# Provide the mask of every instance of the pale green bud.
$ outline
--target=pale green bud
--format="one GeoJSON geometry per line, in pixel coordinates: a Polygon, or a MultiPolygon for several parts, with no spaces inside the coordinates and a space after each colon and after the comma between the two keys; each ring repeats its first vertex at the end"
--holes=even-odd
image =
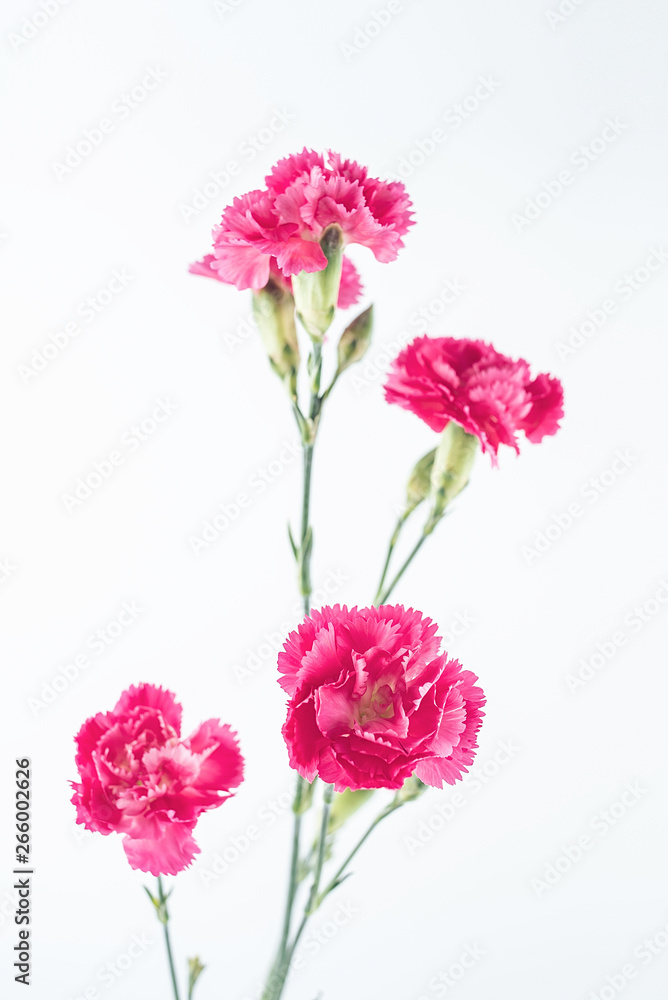
{"type": "Polygon", "coordinates": [[[338,362],[337,375],[347,368],[363,358],[371,343],[373,320],[373,306],[369,306],[348,325],[341,336],[338,346],[338,362]]]}
{"type": "Polygon", "coordinates": [[[320,241],[320,246],[328,262],[327,266],[321,271],[310,273],[303,271],[293,276],[292,285],[298,316],[309,335],[314,341],[322,341],[335,315],[341,277],[343,256],[343,234],[340,227],[334,223],[325,230],[320,241]]]}
{"type": "Polygon", "coordinates": [[[433,508],[430,520],[432,529],[441,517],[449,503],[455,498],[468,483],[472,466],[478,447],[478,438],[468,433],[454,421],[450,421],[442,433],[435,457],[431,474],[431,488],[433,499],[433,508]]]}
{"type": "Polygon", "coordinates": [[[406,490],[406,514],[411,512],[430,495],[432,487],[431,480],[432,471],[437,449],[433,449],[416,463],[410,475],[406,490]]]}
{"type": "Polygon", "coordinates": [[[199,957],[196,956],[188,959],[189,982],[188,983],[189,988],[188,995],[191,996],[195,985],[199,977],[205,968],[199,957]]]}
{"type": "Polygon", "coordinates": [[[265,287],[253,293],[253,313],[272,369],[284,382],[291,396],[296,396],[297,386],[297,373],[299,368],[300,356],[295,320],[295,305],[293,297],[288,290],[280,286],[271,278],[265,287]]]}
{"type": "Polygon", "coordinates": [[[356,790],[346,789],[341,793],[337,793],[334,798],[330,812],[328,833],[332,834],[342,827],[347,820],[374,794],[375,789],[362,789],[356,790]]]}

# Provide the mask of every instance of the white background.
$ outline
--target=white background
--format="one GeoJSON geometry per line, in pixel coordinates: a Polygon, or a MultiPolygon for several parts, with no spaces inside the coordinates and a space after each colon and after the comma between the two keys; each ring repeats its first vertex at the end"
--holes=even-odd
{"type": "MultiPolygon", "coordinates": [[[[435,809],[452,801],[453,790],[433,792],[388,821],[360,857],[355,874],[313,924],[321,937],[344,924],[323,947],[312,937],[286,995],[295,1000],[349,996],[412,1000],[446,995],[436,980],[473,944],[485,953],[448,994],[463,1000],[606,1000],[606,980],[631,961],[637,975],[622,986],[628,1000],[656,1000],[666,993],[668,947],[647,963],[634,950],[667,926],[665,659],[658,654],[666,630],[665,425],[667,260],[650,273],[641,266],[666,240],[666,7],[660,0],[586,0],[557,22],[557,2],[404,0],[381,32],[365,28],[378,4],[236,0],[235,4],[71,0],[25,41],[37,4],[5,0],[0,18],[4,79],[0,269],[2,293],[0,556],[12,566],[0,589],[4,667],[0,979],[3,996],[25,995],[12,981],[10,796],[14,757],[30,755],[34,773],[34,1000],[167,998],[169,990],[159,928],[140,886],[151,878],[129,870],[118,838],[78,837],[67,781],[74,777],[73,736],[87,715],[111,708],[125,685],[142,680],[168,685],[184,704],[186,731],[213,714],[239,729],[248,775],[236,798],[198,824],[201,858],[177,880],[172,910],[179,969],[197,951],[209,967],[197,987],[197,1000],[253,998],[277,939],[290,832],[285,793],[291,781],[280,733],[284,705],[267,636],[295,623],[296,592],[285,524],[299,512],[299,465],[284,449],[296,440],[291,415],[255,335],[243,337],[250,296],[185,273],[188,263],[208,251],[210,229],[231,197],[258,186],[275,159],[304,146],[335,148],[387,177],[439,126],[447,136],[406,178],[418,219],[397,262],[381,266],[363,248],[352,248],[378,319],[369,365],[343,379],[325,414],[314,480],[315,582],[337,601],[369,602],[409,468],[436,441],[420,420],[382,401],[382,368],[426,308],[429,334],[482,337],[564,379],[567,415],[559,435],[502,457],[498,471],[479,459],[471,485],[396,591],[396,599],[424,610],[446,631],[463,619],[470,624],[447,647],[480,676],[489,700],[476,770],[484,786],[469,786],[453,819],[444,824],[435,809]],[[159,400],[170,399],[177,409],[90,497],[68,513],[63,499],[159,400]],[[198,557],[188,539],[243,491],[252,501],[198,557]],[[132,600],[143,612],[101,656],[86,644],[132,600]],[[133,278],[90,324],[77,312],[82,301],[104,289],[116,268],[133,278]],[[574,692],[566,683],[612,634],[622,631],[626,643],[574,692]],[[587,834],[592,846],[551,889],[534,887],[568,847],[587,834]],[[574,180],[527,225],[513,218],[566,168],[574,180]],[[114,130],[72,170],[55,166],[106,116],[114,130]],[[24,376],[35,355],[72,320],[80,331],[38,374],[24,376]],[[125,118],[111,110],[152,68],[167,76],[125,118]],[[79,653],[91,662],[48,706],[31,704],[79,653]],[[250,824],[257,839],[206,889],[202,878],[235,837],[242,846],[250,824]],[[610,297],[618,308],[569,354],[558,348],[610,297]],[[123,958],[134,933],[153,942],[110,986],[98,970],[123,958]],[[584,170],[580,150],[601,135],[609,117],[624,126],[584,170]],[[241,169],[188,212],[197,191],[232,159],[241,169]],[[599,815],[619,801],[628,782],[644,791],[612,826],[599,815]],[[456,278],[466,289],[446,309],[438,296],[456,278]],[[520,749],[493,775],[500,740],[520,749]],[[493,91],[484,102],[471,98],[482,76],[493,91]],[[255,476],[272,466],[273,483],[260,493],[255,476]],[[429,843],[409,849],[418,830],[434,832],[429,843]],[[618,449],[628,457],[622,473],[610,472],[618,449]],[[269,134],[277,110],[292,120],[269,134]],[[529,551],[552,524],[541,555],[529,551]],[[465,121],[452,109],[469,97],[465,121]],[[282,795],[280,819],[267,819],[282,795]]],[[[347,836],[359,834],[375,807],[370,806],[347,836]]]]}

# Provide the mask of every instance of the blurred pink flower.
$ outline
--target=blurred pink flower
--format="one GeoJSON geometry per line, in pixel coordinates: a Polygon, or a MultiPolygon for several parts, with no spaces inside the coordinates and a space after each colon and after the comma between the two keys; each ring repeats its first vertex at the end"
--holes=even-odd
{"type": "Polygon", "coordinates": [[[214,719],[204,722],[186,740],[180,737],[182,709],[171,692],[149,684],[140,684],[125,691],[111,713],[99,713],[86,721],[76,737],[77,749],[76,761],[81,783],[72,782],[78,822],[90,830],[107,835],[114,832],[124,835],[123,845],[131,867],[155,874],[176,874],[190,864],[199,849],[191,834],[201,813],[222,804],[243,779],[243,762],[234,732],[214,719]]]}
{"type": "MultiPolygon", "coordinates": [[[[325,229],[334,223],[342,228],[344,244],[356,243],[369,247],[380,262],[393,261],[403,244],[402,238],[412,224],[411,203],[402,184],[386,182],[367,176],[367,169],[330,151],[326,164],[322,154],[305,149],[298,153],[280,160],[266,178],[266,189],[252,191],[236,199],[225,209],[220,224],[213,230],[214,258],[205,258],[222,280],[241,289],[260,289],[268,283],[272,257],[283,276],[288,277],[303,271],[315,272],[325,269],[327,261],[319,243],[325,229]]],[[[196,264],[193,273],[204,273],[196,264]]]]}
{"type": "Polygon", "coordinates": [[[522,359],[514,360],[496,351],[493,346],[482,341],[450,338],[431,338],[424,336],[416,339],[405,347],[394,361],[385,385],[386,400],[413,412],[439,433],[452,420],[469,433],[478,437],[483,451],[491,452],[495,462],[500,444],[509,445],[519,452],[517,433],[524,432],[529,441],[536,442],[557,432],[563,413],[563,388],[558,378],[541,373],[532,380],[528,363],[522,359]]]}
{"type": "Polygon", "coordinates": [[[310,782],[317,774],[337,790],[385,787],[397,789],[413,774],[428,785],[454,784],[474,759],[485,699],[474,675],[440,651],[441,638],[436,635],[437,626],[417,611],[398,606],[351,609],[337,605],[312,612],[288,638],[278,658],[281,685],[290,697],[283,733],[288,748],[291,766],[310,782]]]}

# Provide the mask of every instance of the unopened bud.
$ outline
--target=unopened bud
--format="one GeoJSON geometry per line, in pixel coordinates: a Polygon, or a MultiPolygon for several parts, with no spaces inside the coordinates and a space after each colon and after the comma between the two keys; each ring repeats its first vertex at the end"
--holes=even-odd
{"type": "Polygon", "coordinates": [[[195,985],[201,974],[205,968],[198,956],[196,956],[188,959],[189,981],[189,991],[188,995],[191,996],[195,985]]]}
{"type": "Polygon", "coordinates": [[[322,341],[335,315],[341,277],[343,254],[343,234],[339,225],[333,224],[326,229],[320,241],[320,246],[328,262],[323,270],[310,273],[303,271],[293,276],[292,281],[293,292],[298,316],[309,335],[315,341],[322,341]]]}
{"type": "Polygon", "coordinates": [[[431,485],[433,500],[433,508],[430,520],[433,528],[443,514],[448,505],[468,483],[472,466],[478,447],[478,438],[468,433],[457,423],[450,421],[443,431],[437,448],[431,475],[431,485]]]}
{"type": "Polygon", "coordinates": [[[363,789],[355,790],[347,789],[335,795],[330,812],[328,833],[332,834],[342,827],[347,820],[374,794],[375,789],[363,789]]]}
{"type": "Polygon", "coordinates": [[[265,287],[253,293],[253,312],[271,367],[284,382],[291,396],[296,396],[297,373],[300,361],[299,348],[295,320],[295,306],[292,294],[285,288],[281,287],[271,278],[265,287]]]}
{"type": "Polygon", "coordinates": [[[341,336],[338,346],[338,363],[337,374],[341,374],[348,367],[362,359],[366,353],[371,343],[373,320],[373,306],[369,306],[348,325],[341,336]]]}
{"type": "Polygon", "coordinates": [[[411,473],[406,490],[406,514],[411,512],[424,500],[430,495],[432,486],[431,477],[436,453],[436,449],[432,449],[416,463],[411,473]]]}

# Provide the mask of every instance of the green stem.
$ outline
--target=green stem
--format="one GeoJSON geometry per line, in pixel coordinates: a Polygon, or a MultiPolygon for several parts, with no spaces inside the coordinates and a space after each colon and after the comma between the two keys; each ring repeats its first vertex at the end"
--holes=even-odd
{"type": "Polygon", "coordinates": [[[301,541],[303,545],[308,531],[310,518],[310,502],[314,444],[305,444],[303,447],[303,475],[304,483],[302,513],[302,522],[301,541]]]}
{"type": "Polygon", "coordinates": [[[161,921],[163,925],[165,941],[171,977],[174,996],[175,1000],[179,1000],[179,993],[174,964],[168,924],[169,920],[169,916],[167,908],[167,897],[165,896],[161,876],[158,876],[158,896],[162,912],[161,921]]]}
{"type": "Polygon", "coordinates": [[[301,804],[305,783],[304,779],[298,774],[293,808],[295,815],[291,861],[287,902],[279,953],[282,957],[285,953],[289,936],[292,912],[297,886],[297,879],[299,863],[300,830],[301,824],[301,804]]]}
{"type": "Polygon", "coordinates": [[[327,784],[324,788],[322,817],[314,877],[304,917],[310,916],[316,907],[319,889],[325,857],[326,845],[330,814],[334,791],[333,785],[327,784]]]}
{"type": "Polygon", "coordinates": [[[322,345],[315,342],[309,361],[309,372],[311,380],[308,420],[302,425],[303,459],[303,492],[301,534],[299,557],[300,592],[303,598],[305,615],[309,615],[311,591],[310,567],[312,546],[312,528],[310,524],[310,509],[313,457],[323,398],[319,394],[322,369],[322,345]]]}
{"type": "Polygon", "coordinates": [[[304,485],[302,515],[302,526],[300,544],[298,555],[299,583],[303,602],[304,615],[308,615],[310,611],[310,602],[312,587],[310,572],[312,537],[308,536],[312,530],[310,524],[310,500],[314,445],[306,442],[303,446],[303,473],[304,485]]]}
{"type": "Polygon", "coordinates": [[[298,774],[294,803],[293,802],[294,822],[291,861],[286,904],[282,932],[278,951],[262,996],[262,1000],[273,1000],[281,994],[276,992],[280,982],[280,989],[286,978],[289,961],[286,963],[292,916],[298,881],[298,874],[300,855],[301,803],[306,781],[298,774]]]}
{"type": "MultiPolygon", "coordinates": [[[[300,591],[303,598],[305,616],[310,613],[311,589],[310,567],[312,544],[312,531],[310,523],[310,506],[314,448],[322,404],[322,399],[319,393],[322,368],[322,345],[315,342],[309,364],[309,372],[311,379],[308,421],[295,404],[294,410],[302,439],[303,453],[303,488],[300,543],[298,555],[300,591]]],[[[301,820],[302,815],[301,804],[307,782],[298,775],[294,804],[294,822],[291,859],[287,898],[282,930],[278,951],[262,996],[262,1000],[279,1000],[288,974],[294,944],[289,945],[292,917],[299,876],[301,820]]]]}
{"type": "Polygon", "coordinates": [[[318,906],[325,899],[328,894],[340,884],[341,879],[349,865],[376,827],[388,816],[402,806],[405,802],[399,801],[395,798],[390,804],[383,809],[371,824],[358,842],[342,863],[334,876],[323,890],[318,899],[318,906]]]}
{"type": "Polygon", "coordinates": [[[376,606],[380,604],[383,592],[384,585],[393,553],[408,514],[403,512],[398,521],[393,534],[390,540],[386,557],[380,580],[374,600],[376,606]]]}
{"type": "Polygon", "coordinates": [[[375,828],[389,815],[405,803],[396,798],[378,815],[343,862],[333,877],[322,892],[318,892],[324,861],[327,829],[333,786],[327,786],[318,849],[318,860],[310,895],[302,920],[285,956],[278,992],[270,995],[272,1000],[279,1000],[295,950],[309,919],[327,897],[340,883],[347,868],[375,828]]]}
{"type": "Polygon", "coordinates": [[[341,374],[341,371],[337,369],[336,373],[334,375],[330,384],[327,388],[322,394],[321,399],[323,403],[329,396],[337,382],[341,374]]]}
{"type": "Polygon", "coordinates": [[[310,917],[318,908],[323,897],[319,897],[319,888],[324,864],[330,813],[334,790],[333,785],[327,784],[325,788],[323,799],[323,808],[318,845],[318,849],[313,881],[302,919],[286,956],[286,974],[298,943],[310,917]]]}
{"type": "Polygon", "coordinates": [[[382,604],[386,601],[428,537],[431,532],[427,532],[425,528],[418,541],[402,565],[399,570],[385,590],[377,596],[375,603],[378,605],[382,604]]]}

